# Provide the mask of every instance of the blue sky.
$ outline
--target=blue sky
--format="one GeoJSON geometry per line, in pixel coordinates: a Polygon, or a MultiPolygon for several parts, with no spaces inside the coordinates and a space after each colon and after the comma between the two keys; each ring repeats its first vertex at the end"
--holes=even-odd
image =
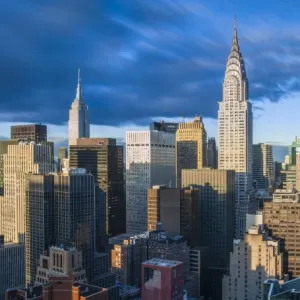
{"type": "Polygon", "coordinates": [[[49,127],[49,135],[57,141],[65,140],[67,133],[68,110],[75,96],[77,68],[81,68],[84,99],[89,106],[92,136],[110,136],[122,139],[126,130],[144,128],[153,120],[187,120],[196,115],[203,116],[209,136],[217,136],[217,103],[222,97],[222,82],[227,58],[231,45],[234,12],[236,11],[239,37],[250,85],[250,96],[254,109],[254,141],[288,144],[300,133],[300,71],[300,25],[299,16],[300,2],[295,0],[266,0],[262,1],[212,0],[207,1],[195,0],[51,0],[34,0],[5,1],[1,8],[0,38],[2,42],[0,49],[0,89],[1,93],[0,110],[0,136],[9,136],[9,124],[28,122],[46,123],[49,127]]]}

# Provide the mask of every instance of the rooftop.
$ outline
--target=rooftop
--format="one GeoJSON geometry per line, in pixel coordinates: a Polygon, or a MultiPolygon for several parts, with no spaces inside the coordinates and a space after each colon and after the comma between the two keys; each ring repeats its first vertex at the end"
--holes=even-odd
{"type": "Polygon", "coordinates": [[[184,263],[179,261],[175,261],[163,259],[154,258],[144,262],[143,261],[143,265],[149,265],[165,267],[174,267],[184,263]]]}

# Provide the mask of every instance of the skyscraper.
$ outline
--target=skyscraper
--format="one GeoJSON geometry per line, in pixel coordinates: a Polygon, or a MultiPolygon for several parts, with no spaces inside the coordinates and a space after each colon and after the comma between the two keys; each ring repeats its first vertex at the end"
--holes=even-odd
{"type": "Polygon", "coordinates": [[[128,233],[140,233],[147,230],[147,192],[150,187],[154,185],[160,185],[175,186],[175,138],[174,134],[167,133],[159,131],[136,131],[136,132],[126,132],[126,223],[126,229],[128,233]]]}
{"type": "Polygon", "coordinates": [[[201,117],[195,117],[194,121],[190,122],[183,123],[179,123],[178,129],[176,133],[176,173],[177,187],[180,188],[181,186],[181,169],[200,169],[204,167],[206,163],[206,158],[207,136],[203,121],[201,117]]]}
{"type": "Polygon", "coordinates": [[[218,168],[218,155],[216,142],[215,138],[208,138],[207,148],[206,159],[207,161],[206,166],[211,168],[216,169],[218,168]]]}
{"type": "Polygon", "coordinates": [[[175,134],[178,128],[178,123],[173,123],[165,122],[162,120],[159,122],[154,122],[150,124],[150,130],[165,131],[163,132],[171,133],[175,134]]]}
{"type": "Polygon", "coordinates": [[[84,168],[94,176],[97,186],[106,193],[106,231],[111,237],[125,232],[126,224],[125,199],[123,165],[123,146],[116,145],[116,139],[102,138],[82,138],[77,140],[77,145],[70,145],[70,168],[84,168]]]}
{"type": "MultiPolygon", "coordinates": [[[[222,283],[222,277],[229,268],[229,259],[232,249],[234,234],[234,224],[235,178],[235,172],[231,170],[217,170],[205,168],[197,170],[182,170],[182,187],[194,186],[197,187],[199,196],[200,206],[198,213],[200,215],[199,219],[200,225],[200,234],[198,238],[201,247],[208,247],[208,253],[206,263],[208,268],[205,280],[206,280],[204,295],[208,298],[212,296],[219,300],[222,283]]],[[[194,236],[193,239],[197,241],[194,236]]]]}
{"type": "Polygon", "coordinates": [[[5,194],[0,204],[0,230],[4,235],[6,241],[20,242],[24,242],[26,209],[25,188],[25,173],[40,174],[46,174],[55,171],[55,167],[52,160],[52,150],[50,145],[42,144],[36,144],[33,142],[21,142],[17,145],[9,145],[7,153],[3,155],[4,157],[4,186],[5,194]]]}
{"type": "Polygon", "coordinates": [[[55,244],[53,221],[53,214],[54,216],[53,205],[54,201],[53,196],[53,184],[54,180],[53,175],[26,174],[25,193],[26,191],[26,230],[25,239],[26,261],[26,283],[35,283],[37,266],[41,254],[48,250],[48,246],[55,244]]]}
{"type": "Polygon", "coordinates": [[[296,135],[295,141],[293,141],[291,145],[289,147],[289,164],[291,165],[295,165],[296,163],[296,158],[297,148],[300,148],[300,137],[299,139],[296,135]]]}
{"type": "Polygon", "coordinates": [[[236,25],[235,21],[231,52],[228,58],[223,85],[223,100],[219,104],[218,120],[219,138],[218,165],[219,169],[231,170],[235,170],[236,174],[236,237],[242,237],[244,233],[246,216],[246,212],[255,212],[256,208],[255,198],[252,191],[252,106],[248,99],[248,82],[243,58],[239,46],[236,25]]]}
{"type": "Polygon", "coordinates": [[[68,158],[68,151],[66,147],[59,147],[58,152],[58,171],[61,172],[63,167],[63,164],[64,160],[68,158]]]}
{"type": "Polygon", "coordinates": [[[81,81],[80,74],[80,70],[78,70],[78,80],[76,96],[69,112],[69,122],[68,127],[69,145],[76,145],[77,139],[84,137],[90,137],[90,127],[88,119],[88,107],[84,102],[82,96],[81,81]]]}
{"type": "Polygon", "coordinates": [[[77,250],[82,251],[83,259],[83,266],[86,271],[88,280],[92,280],[95,245],[95,213],[94,209],[95,205],[95,187],[94,176],[86,173],[85,169],[71,169],[65,173],[54,175],[54,234],[58,244],[73,243],[77,250]]]}
{"type": "Polygon", "coordinates": [[[255,182],[256,188],[257,189],[261,189],[268,190],[269,187],[272,183],[274,175],[273,168],[274,163],[273,160],[272,146],[271,145],[263,144],[256,144],[254,145],[253,146],[253,181],[255,182]]]}

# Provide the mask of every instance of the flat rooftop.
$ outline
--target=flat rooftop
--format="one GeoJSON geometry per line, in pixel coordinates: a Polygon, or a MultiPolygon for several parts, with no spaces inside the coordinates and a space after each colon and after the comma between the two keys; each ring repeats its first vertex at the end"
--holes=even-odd
{"type": "Polygon", "coordinates": [[[143,262],[143,265],[149,265],[156,266],[167,267],[171,268],[177,266],[181,264],[183,264],[183,262],[170,260],[154,258],[147,261],[143,262]]]}

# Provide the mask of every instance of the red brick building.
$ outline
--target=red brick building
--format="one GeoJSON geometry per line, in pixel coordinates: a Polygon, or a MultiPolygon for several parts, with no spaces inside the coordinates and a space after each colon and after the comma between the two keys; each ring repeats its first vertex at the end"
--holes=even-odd
{"type": "Polygon", "coordinates": [[[10,289],[5,292],[5,300],[68,300],[108,300],[108,293],[107,289],[102,288],[94,286],[79,282],[74,282],[71,277],[49,277],[49,284],[42,285],[38,285],[27,288],[22,288],[10,289]]]}
{"type": "Polygon", "coordinates": [[[142,264],[142,285],[141,289],[142,293],[142,299],[145,300],[183,300],[184,276],[184,265],[182,262],[160,259],[152,259],[147,261],[142,264]]]}

